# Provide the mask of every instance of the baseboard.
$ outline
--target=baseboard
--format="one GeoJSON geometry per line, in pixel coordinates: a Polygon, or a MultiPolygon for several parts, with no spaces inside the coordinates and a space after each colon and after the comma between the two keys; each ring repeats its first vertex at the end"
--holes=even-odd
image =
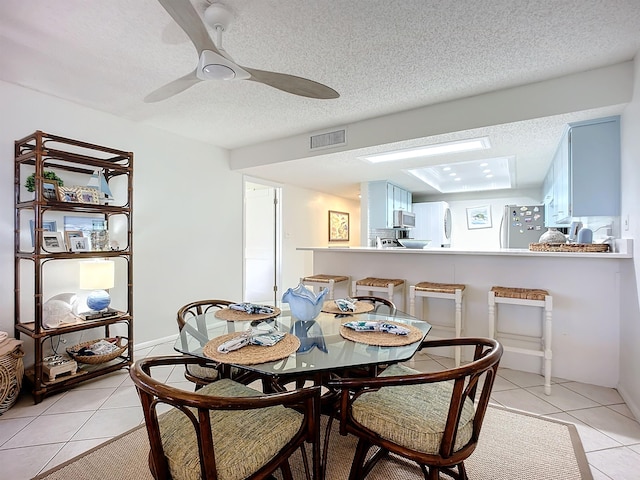
{"type": "Polygon", "coordinates": [[[618,385],[617,390],[636,419],[640,421],[640,406],[636,403],[631,395],[626,391],[624,387],[618,385]]]}
{"type": "Polygon", "coordinates": [[[160,344],[168,342],[177,340],[179,334],[175,334],[169,336],[140,343],[134,343],[134,350],[142,349],[156,346],[160,344]]]}

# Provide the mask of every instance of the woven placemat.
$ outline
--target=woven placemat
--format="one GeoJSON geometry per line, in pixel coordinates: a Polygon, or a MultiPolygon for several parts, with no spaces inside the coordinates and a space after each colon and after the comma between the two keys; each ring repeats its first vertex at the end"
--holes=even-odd
{"type": "Polygon", "coordinates": [[[396,325],[401,326],[410,330],[407,335],[398,335],[376,331],[357,331],[340,325],[340,335],[348,340],[369,345],[384,346],[401,346],[408,345],[417,341],[421,340],[424,334],[421,330],[414,326],[395,322],[384,322],[396,325]]]}
{"type": "Polygon", "coordinates": [[[345,312],[341,311],[335,303],[336,302],[332,300],[324,303],[322,308],[322,312],[337,314],[356,314],[369,312],[374,310],[374,305],[367,302],[355,301],[356,310],[353,312],[345,312]]]}
{"type": "Polygon", "coordinates": [[[204,355],[220,363],[229,363],[245,365],[250,365],[263,363],[282,359],[297,351],[300,346],[300,340],[295,336],[287,332],[284,338],[272,346],[268,346],[248,345],[242,348],[226,353],[221,353],[217,350],[220,345],[225,342],[240,335],[239,333],[230,333],[215,338],[207,342],[203,350],[204,355]]]}
{"type": "Polygon", "coordinates": [[[280,308],[276,307],[269,307],[274,309],[273,313],[257,314],[250,314],[240,310],[236,310],[228,308],[219,309],[215,313],[215,317],[227,321],[249,321],[262,320],[272,318],[278,316],[281,312],[280,308]]]}

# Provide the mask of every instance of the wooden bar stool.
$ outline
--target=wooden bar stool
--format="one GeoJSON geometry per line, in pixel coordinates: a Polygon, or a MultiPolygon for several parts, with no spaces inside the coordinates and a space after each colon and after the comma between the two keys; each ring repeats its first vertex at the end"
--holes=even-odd
{"type": "Polygon", "coordinates": [[[349,276],[318,274],[301,278],[299,282],[305,285],[313,287],[326,288],[329,290],[327,300],[334,300],[334,293],[335,285],[346,282],[346,296],[349,297],[349,286],[350,278],[349,276]]]}
{"type": "MultiPolygon", "coordinates": [[[[410,285],[409,289],[410,315],[415,316],[415,303],[416,297],[423,297],[423,312],[427,302],[427,298],[436,298],[452,300],[455,302],[455,313],[453,327],[449,324],[436,323],[433,318],[427,319],[431,325],[441,329],[450,330],[454,333],[455,338],[461,338],[463,329],[462,320],[462,304],[464,292],[466,285],[462,284],[453,284],[429,282],[421,282],[414,285],[410,285]]],[[[457,345],[454,349],[454,355],[456,367],[460,365],[461,348],[457,345]]],[[[430,335],[429,338],[437,338],[430,335]]],[[[422,320],[427,320],[426,316],[422,320]]]]}
{"type": "Polygon", "coordinates": [[[545,380],[545,394],[550,395],[551,389],[552,352],[551,348],[552,336],[552,297],[547,290],[493,286],[488,295],[489,319],[489,333],[491,338],[504,337],[524,341],[539,342],[541,348],[535,349],[505,346],[503,350],[529,355],[540,356],[544,362],[542,367],[545,380]],[[542,336],[535,336],[498,331],[496,312],[497,303],[536,307],[543,308],[542,336]]]}
{"type": "Polygon", "coordinates": [[[396,288],[400,288],[402,295],[402,299],[403,311],[405,306],[404,291],[405,280],[401,279],[392,279],[372,277],[368,277],[363,279],[352,281],[352,295],[370,295],[374,292],[381,292],[386,293],[389,300],[394,303],[394,295],[396,292],[396,288]]]}

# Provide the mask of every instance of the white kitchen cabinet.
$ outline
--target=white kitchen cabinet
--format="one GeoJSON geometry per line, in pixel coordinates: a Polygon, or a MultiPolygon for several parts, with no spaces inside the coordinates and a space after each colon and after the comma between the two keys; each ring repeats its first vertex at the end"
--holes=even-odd
{"type": "Polygon", "coordinates": [[[557,150],[543,186],[547,211],[547,226],[568,225],[574,217],[615,216],[620,215],[620,118],[616,116],[569,124],[557,150]],[[548,183],[553,179],[552,188],[548,183]]]}
{"type": "Polygon", "coordinates": [[[393,210],[400,210],[411,211],[412,199],[412,194],[406,190],[392,183],[384,181],[368,182],[368,202],[369,228],[393,228],[393,210]]]}

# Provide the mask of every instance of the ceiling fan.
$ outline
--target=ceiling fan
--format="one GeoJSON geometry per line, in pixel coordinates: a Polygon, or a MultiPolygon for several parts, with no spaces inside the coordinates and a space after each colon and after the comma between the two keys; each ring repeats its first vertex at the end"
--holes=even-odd
{"type": "Polygon", "coordinates": [[[195,70],[182,77],[163,86],[146,96],[144,101],[148,103],[162,101],[185,90],[201,81],[210,80],[224,80],[228,81],[247,80],[261,83],[292,94],[317,99],[337,99],[340,95],[333,89],[315,81],[292,75],[254,69],[238,65],[221,46],[222,32],[227,28],[232,18],[232,12],[220,3],[212,3],[205,12],[205,19],[212,25],[216,32],[216,43],[211,39],[205,25],[189,0],[157,0],[188,36],[194,45],[199,55],[199,61],[195,70]]]}

